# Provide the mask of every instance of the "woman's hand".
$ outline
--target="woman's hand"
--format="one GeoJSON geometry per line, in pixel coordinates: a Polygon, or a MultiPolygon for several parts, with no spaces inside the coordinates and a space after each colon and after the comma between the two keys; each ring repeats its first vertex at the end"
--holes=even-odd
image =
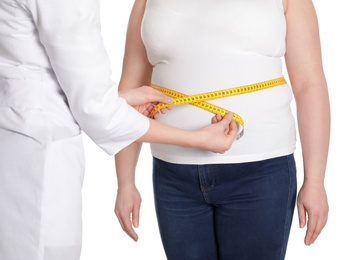
{"type": "MultiPolygon", "coordinates": [[[[148,86],[144,86],[136,88],[132,89],[128,89],[119,91],[119,96],[125,99],[129,105],[133,106],[137,111],[146,116],[149,117],[150,113],[156,104],[160,103],[164,103],[171,104],[174,100],[161,92],[152,88],[148,86]]],[[[155,113],[154,119],[158,119],[159,113],[155,113]]],[[[166,109],[161,109],[161,113],[166,113],[166,109]]]]}
{"type": "Polygon", "coordinates": [[[328,210],[329,212],[327,197],[325,189],[322,181],[310,182],[312,181],[307,182],[305,181],[298,195],[297,204],[300,228],[307,226],[306,236],[304,241],[306,245],[310,245],[315,242],[317,238],[326,224],[328,216],[328,210]]]}
{"type": "Polygon", "coordinates": [[[137,242],[138,236],[134,229],[134,228],[138,228],[139,224],[139,215],[141,204],[141,197],[139,192],[134,184],[123,187],[119,187],[117,193],[115,208],[115,213],[119,221],[122,228],[126,233],[129,236],[135,241],[137,242]]]}

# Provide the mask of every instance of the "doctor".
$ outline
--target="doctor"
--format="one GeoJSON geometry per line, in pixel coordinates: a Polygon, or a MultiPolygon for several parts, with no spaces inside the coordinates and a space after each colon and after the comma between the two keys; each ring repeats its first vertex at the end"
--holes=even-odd
{"type": "Polygon", "coordinates": [[[169,127],[148,119],[129,106],[127,102],[137,107],[140,112],[150,107],[152,101],[170,102],[161,94],[145,87],[119,93],[124,98],[118,97],[114,84],[110,79],[109,62],[100,33],[99,0],[0,0],[0,260],[76,260],[80,258],[81,244],[81,191],[84,168],[84,161],[81,130],[87,133],[97,145],[110,155],[114,154],[134,141],[172,143],[177,145],[196,147],[222,153],[229,149],[237,132],[229,114],[219,123],[191,132],[169,127]]]}

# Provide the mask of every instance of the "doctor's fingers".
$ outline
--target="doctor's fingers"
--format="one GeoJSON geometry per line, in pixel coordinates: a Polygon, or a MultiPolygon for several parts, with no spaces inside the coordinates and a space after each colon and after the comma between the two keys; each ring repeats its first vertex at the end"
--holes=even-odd
{"type": "Polygon", "coordinates": [[[222,115],[218,114],[217,114],[211,119],[211,123],[213,124],[218,122],[222,120],[223,119],[222,115]]]}
{"type": "Polygon", "coordinates": [[[154,102],[171,104],[173,102],[173,98],[169,97],[161,92],[152,88],[153,87],[143,86],[145,101],[148,102],[154,102]]]}
{"type": "Polygon", "coordinates": [[[218,123],[219,123],[223,125],[224,125],[225,128],[228,128],[230,123],[231,123],[233,118],[233,114],[232,112],[228,112],[218,123]]]}
{"type": "Polygon", "coordinates": [[[233,140],[236,136],[238,131],[237,123],[233,120],[232,120],[229,125],[228,128],[225,129],[225,134],[233,137],[233,140]]]}

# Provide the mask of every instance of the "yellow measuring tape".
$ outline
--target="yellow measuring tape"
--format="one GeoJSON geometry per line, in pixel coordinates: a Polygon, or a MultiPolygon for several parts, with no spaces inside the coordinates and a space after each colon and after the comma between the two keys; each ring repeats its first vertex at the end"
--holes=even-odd
{"type": "MultiPolygon", "coordinates": [[[[226,89],[188,96],[188,95],[163,87],[152,84],[151,86],[155,89],[160,91],[166,95],[173,98],[173,103],[170,104],[160,103],[154,107],[150,114],[150,117],[153,117],[160,109],[171,106],[176,106],[185,104],[189,104],[203,109],[222,116],[226,115],[229,111],[225,109],[204,101],[227,97],[249,93],[266,89],[281,85],[287,83],[283,76],[278,78],[253,84],[226,89]]],[[[241,116],[233,112],[233,120],[237,122],[242,128],[238,134],[236,138],[238,139],[242,137],[244,133],[244,122],[241,116]]]]}

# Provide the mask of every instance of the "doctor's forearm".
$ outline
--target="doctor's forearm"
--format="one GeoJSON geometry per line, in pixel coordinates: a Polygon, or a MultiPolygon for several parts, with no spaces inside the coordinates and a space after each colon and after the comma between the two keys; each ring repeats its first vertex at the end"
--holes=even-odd
{"type": "Polygon", "coordinates": [[[150,120],[150,124],[149,128],[144,135],[136,140],[139,142],[145,142],[171,144],[186,147],[192,147],[219,153],[223,153],[230,149],[235,139],[237,132],[237,127],[235,121],[232,120],[232,113],[228,113],[220,122],[195,130],[186,130],[180,129],[163,124],[154,120],[150,120]]]}
{"type": "Polygon", "coordinates": [[[139,142],[160,143],[165,144],[170,144],[177,145],[185,147],[197,147],[199,141],[199,137],[195,134],[193,132],[180,129],[166,125],[150,119],[150,126],[147,132],[141,137],[136,141],[139,142]]]}

